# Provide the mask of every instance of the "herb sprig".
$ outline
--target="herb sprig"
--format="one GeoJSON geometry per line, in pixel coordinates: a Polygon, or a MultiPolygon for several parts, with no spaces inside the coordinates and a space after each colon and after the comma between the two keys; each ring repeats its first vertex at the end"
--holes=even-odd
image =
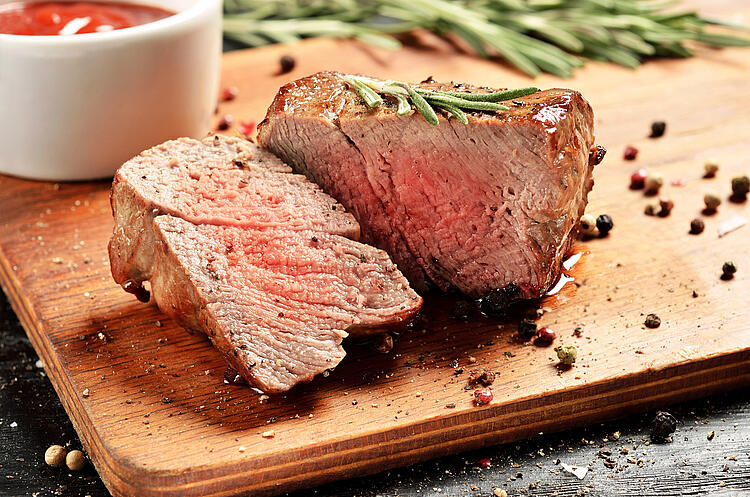
{"type": "Polygon", "coordinates": [[[711,31],[706,28],[718,25],[737,30],[744,28],[701,17],[697,12],[674,11],[674,6],[679,0],[336,0],[225,0],[224,33],[228,37],[250,46],[293,42],[303,38],[321,36],[357,39],[388,48],[397,48],[401,43],[392,36],[419,28],[447,37],[460,38],[479,55],[485,57],[499,56],[531,77],[545,71],[565,78],[583,64],[584,58],[608,61],[628,67],[637,67],[644,58],[655,56],[689,57],[693,54],[691,41],[711,46],[749,46],[748,36],[711,31]]]}
{"type": "Polygon", "coordinates": [[[506,101],[535,93],[540,90],[535,87],[529,87],[505,90],[491,93],[464,93],[433,90],[413,87],[406,83],[391,80],[385,81],[361,76],[345,75],[344,79],[361,97],[369,107],[375,108],[384,103],[383,96],[394,98],[398,102],[397,115],[407,115],[416,110],[429,124],[438,125],[438,118],[434,108],[441,109],[448,112],[463,124],[468,124],[468,119],[464,111],[468,110],[491,111],[508,111],[508,107],[497,102],[506,101]]]}

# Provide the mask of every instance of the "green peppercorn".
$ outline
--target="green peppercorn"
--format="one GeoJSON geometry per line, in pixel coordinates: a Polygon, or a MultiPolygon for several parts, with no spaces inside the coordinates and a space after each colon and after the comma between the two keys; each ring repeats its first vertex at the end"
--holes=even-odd
{"type": "Polygon", "coordinates": [[[559,345],[554,349],[561,363],[565,365],[572,365],[576,361],[577,357],[577,348],[573,345],[559,345]]]}
{"type": "Polygon", "coordinates": [[[645,322],[644,321],[645,326],[649,328],[654,329],[659,327],[661,323],[661,319],[655,314],[652,313],[647,316],[645,322]]]}
{"type": "Polygon", "coordinates": [[[727,280],[732,279],[737,271],[737,267],[733,261],[728,261],[723,264],[722,269],[722,279],[727,280]]]}
{"type": "Polygon", "coordinates": [[[750,191],[750,178],[746,175],[733,178],[731,182],[733,194],[733,196],[737,198],[744,199],[750,191]]]}

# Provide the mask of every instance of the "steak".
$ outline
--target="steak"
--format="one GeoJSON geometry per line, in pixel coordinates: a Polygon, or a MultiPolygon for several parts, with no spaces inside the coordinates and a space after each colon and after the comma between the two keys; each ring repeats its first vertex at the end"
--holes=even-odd
{"type": "MultiPolygon", "coordinates": [[[[545,90],[506,103],[508,112],[470,112],[468,125],[440,113],[438,126],[432,126],[417,113],[398,115],[395,100],[388,99],[374,110],[335,72],[322,72],[282,86],[259,128],[259,143],[339,200],[361,225],[363,240],[387,251],[416,288],[424,291],[430,281],[443,290],[456,289],[472,297],[483,297],[498,289],[526,299],[542,296],[558,279],[562,260],[573,240],[573,232],[586,204],[592,181],[593,116],[591,107],[578,92],[564,89],[545,90]]],[[[487,93],[495,90],[430,82],[412,86],[428,89],[487,93]]]]}
{"type": "Polygon", "coordinates": [[[115,175],[111,196],[115,225],[109,249],[113,279],[144,302],[151,298],[142,283],[148,280],[157,306],[189,330],[202,330],[250,384],[270,393],[283,391],[337,365],[345,355],[341,343],[348,334],[365,335],[404,325],[419,312],[421,300],[384,251],[359,243],[359,225],[344,207],[270,153],[246,141],[235,138],[213,137],[201,141],[183,138],[159,145],[126,162],[115,175]]]}

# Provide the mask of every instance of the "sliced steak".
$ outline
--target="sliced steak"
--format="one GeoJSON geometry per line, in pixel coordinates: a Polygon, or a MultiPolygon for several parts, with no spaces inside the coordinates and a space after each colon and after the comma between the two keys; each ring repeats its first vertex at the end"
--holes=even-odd
{"type": "MultiPolygon", "coordinates": [[[[338,73],[324,72],[282,86],[259,129],[260,143],[339,200],[361,223],[363,240],[387,250],[414,285],[422,289],[427,278],[444,290],[455,288],[473,297],[483,297],[495,289],[520,288],[520,298],[541,297],[559,276],[561,261],[572,241],[571,233],[584,210],[593,181],[589,154],[593,144],[593,116],[591,108],[578,92],[562,89],[545,90],[504,104],[512,108],[505,112],[477,112],[469,114],[468,126],[441,114],[438,126],[429,125],[418,113],[399,117],[391,100],[372,110],[338,73]]],[[[484,92],[493,91],[465,86],[428,83],[414,86],[454,91],[484,92]]]]}
{"type": "Polygon", "coordinates": [[[404,325],[419,312],[422,301],[384,251],[359,243],[359,225],[344,207],[269,153],[248,142],[230,138],[216,137],[200,141],[182,138],[154,147],[123,165],[115,176],[111,197],[115,226],[108,250],[114,279],[145,302],[151,297],[141,284],[148,279],[157,305],[187,328],[203,331],[250,384],[269,392],[283,391],[337,365],[345,355],[340,343],[347,334],[365,335],[404,325]]]}
{"type": "Polygon", "coordinates": [[[175,215],[197,224],[209,224],[308,230],[316,229],[358,239],[359,227],[355,219],[338,203],[300,175],[287,174],[292,170],[270,153],[245,140],[217,136],[200,141],[184,138],[166,142],[144,152],[124,164],[115,175],[111,195],[115,229],[109,247],[111,266],[115,281],[145,301],[148,296],[140,284],[151,277],[153,250],[152,219],[161,214],[175,215]]]}
{"type": "Polygon", "coordinates": [[[154,269],[150,284],[159,309],[175,318],[186,328],[205,331],[213,343],[251,384],[267,392],[286,391],[298,382],[307,382],[322,371],[335,367],[345,355],[340,342],[350,331],[361,332],[404,323],[411,318],[419,307],[419,299],[384,251],[335,235],[312,231],[242,228],[235,226],[198,225],[170,216],[159,216],[154,219],[155,234],[154,269]]]}

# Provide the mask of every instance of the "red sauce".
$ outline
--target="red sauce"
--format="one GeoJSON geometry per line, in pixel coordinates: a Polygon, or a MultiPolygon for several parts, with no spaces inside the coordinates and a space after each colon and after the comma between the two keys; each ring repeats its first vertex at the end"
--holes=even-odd
{"type": "Polygon", "coordinates": [[[136,4],[112,2],[26,2],[0,5],[0,33],[19,35],[67,35],[108,31],[145,24],[174,15],[174,13],[158,7],[136,4]]]}

